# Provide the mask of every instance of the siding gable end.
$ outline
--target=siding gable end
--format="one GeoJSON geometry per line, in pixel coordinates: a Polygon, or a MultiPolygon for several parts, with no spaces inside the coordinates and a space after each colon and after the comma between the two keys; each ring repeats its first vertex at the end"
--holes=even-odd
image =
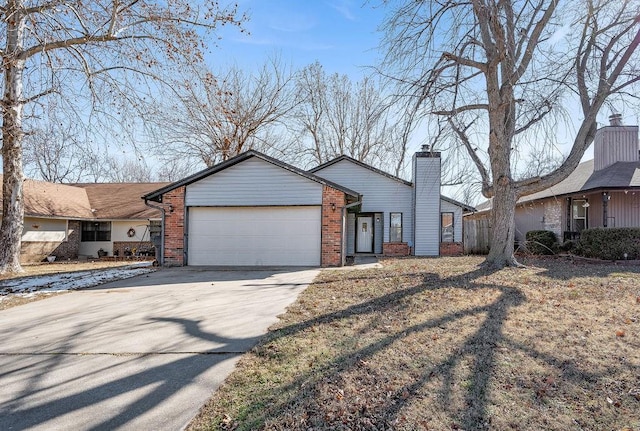
{"type": "Polygon", "coordinates": [[[309,179],[256,157],[251,157],[241,162],[203,178],[187,186],[185,202],[187,206],[267,206],[290,205],[320,205],[322,201],[322,184],[309,179]]]}

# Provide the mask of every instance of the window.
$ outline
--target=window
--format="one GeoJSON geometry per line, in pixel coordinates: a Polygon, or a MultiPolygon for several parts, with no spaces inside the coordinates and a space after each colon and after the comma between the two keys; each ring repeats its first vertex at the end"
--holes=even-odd
{"type": "Polygon", "coordinates": [[[588,221],[587,223],[588,215],[588,210],[589,204],[587,200],[573,200],[573,231],[580,232],[588,227],[588,221]]]}
{"type": "Polygon", "coordinates": [[[390,242],[402,242],[402,213],[390,213],[390,242]]]}
{"type": "Polygon", "coordinates": [[[441,242],[454,242],[454,212],[441,212],[441,242]]]}
{"type": "Polygon", "coordinates": [[[111,222],[103,222],[83,221],[82,224],[81,241],[93,242],[98,241],[111,241],[111,222]]]}

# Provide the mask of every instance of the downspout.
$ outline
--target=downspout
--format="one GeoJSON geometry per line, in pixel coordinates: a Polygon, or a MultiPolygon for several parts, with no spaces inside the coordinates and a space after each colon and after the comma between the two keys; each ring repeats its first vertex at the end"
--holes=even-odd
{"type": "Polygon", "coordinates": [[[151,205],[145,197],[144,201],[145,205],[151,208],[160,210],[162,215],[161,221],[162,229],[161,238],[160,255],[159,264],[164,267],[164,259],[165,237],[165,207],[159,206],[151,205]]]}

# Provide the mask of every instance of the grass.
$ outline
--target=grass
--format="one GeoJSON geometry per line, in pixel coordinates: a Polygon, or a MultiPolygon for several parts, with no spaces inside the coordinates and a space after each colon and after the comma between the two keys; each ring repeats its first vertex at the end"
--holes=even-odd
{"type": "Polygon", "coordinates": [[[242,358],[236,369],[191,423],[189,430],[543,430],[640,430],[640,267],[578,263],[563,259],[529,260],[526,269],[509,268],[494,272],[479,269],[480,257],[429,259],[397,259],[384,261],[384,268],[361,271],[325,271],[292,305],[261,343],[242,358]]]}

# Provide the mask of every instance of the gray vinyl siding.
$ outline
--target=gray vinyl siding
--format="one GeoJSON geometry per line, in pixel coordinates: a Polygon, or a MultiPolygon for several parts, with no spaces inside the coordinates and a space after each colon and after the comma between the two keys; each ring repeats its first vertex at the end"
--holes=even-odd
{"type": "MultiPolygon", "coordinates": [[[[362,195],[362,205],[361,212],[368,213],[381,213],[382,236],[375,232],[375,250],[382,251],[382,243],[377,241],[389,242],[389,230],[388,221],[390,212],[403,212],[403,239],[412,246],[413,233],[412,228],[413,223],[412,214],[412,187],[400,181],[392,179],[346,160],[342,160],[313,173],[316,175],[356,191],[362,195]]],[[[347,226],[352,226],[350,221],[347,226]]]]}
{"type": "Polygon", "coordinates": [[[440,201],[441,212],[452,212],[454,215],[454,242],[462,242],[463,238],[463,223],[462,208],[445,200],[440,201]]]}
{"type": "Polygon", "coordinates": [[[257,158],[251,158],[211,175],[187,186],[185,201],[186,206],[266,206],[289,205],[322,205],[322,185],[316,182],[257,158]]]}
{"type": "Polygon", "coordinates": [[[355,220],[356,218],[354,213],[347,213],[347,230],[346,228],[347,235],[347,242],[346,240],[347,248],[347,255],[355,255],[355,220]]]}
{"type": "Polygon", "coordinates": [[[374,216],[374,253],[378,254],[382,254],[383,244],[383,234],[385,221],[383,213],[375,213],[374,216]]]}
{"type": "Polygon", "coordinates": [[[414,228],[414,243],[415,241],[414,254],[417,256],[439,256],[440,232],[440,180],[441,170],[439,157],[432,157],[414,156],[413,162],[414,182],[415,219],[414,228]]]}

